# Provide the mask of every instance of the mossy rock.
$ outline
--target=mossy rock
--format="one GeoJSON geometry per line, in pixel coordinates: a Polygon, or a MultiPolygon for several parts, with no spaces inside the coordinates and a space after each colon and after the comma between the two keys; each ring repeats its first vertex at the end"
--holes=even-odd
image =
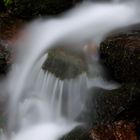
{"type": "Polygon", "coordinates": [[[87,71],[87,66],[84,54],[83,53],[79,53],[73,52],[69,50],[62,48],[57,48],[49,50],[48,55],[48,56],[42,67],[45,71],[48,71],[55,75],[57,77],[61,79],[61,80],[66,79],[70,79],[75,78],[81,74],[87,71]]]}
{"type": "Polygon", "coordinates": [[[120,88],[112,90],[96,89],[90,89],[89,92],[89,98],[86,105],[87,107],[87,109],[85,113],[86,114],[86,118],[82,118],[84,119],[88,122],[90,126],[97,126],[101,124],[111,123],[116,120],[122,120],[122,119],[130,121],[140,121],[140,112],[137,110],[140,110],[140,101],[139,103],[140,97],[140,90],[139,86],[140,86],[139,84],[130,83],[132,84],[125,84],[120,87],[120,88]],[[127,114],[122,113],[124,112],[127,112],[127,114]]]}
{"type": "MultiPolygon", "coordinates": [[[[108,37],[101,43],[100,48],[100,56],[102,64],[104,64],[107,69],[108,70],[110,75],[116,80],[120,82],[140,82],[140,72],[139,74],[140,68],[140,30],[133,30],[132,28],[129,30],[125,30],[124,32],[118,33],[111,35],[108,37]]],[[[140,26],[137,26],[137,28],[139,27],[140,29],[140,26]]]]}
{"type": "Polygon", "coordinates": [[[67,0],[69,1],[63,0],[12,0],[12,4],[8,6],[10,7],[8,8],[10,8],[12,13],[17,16],[26,18],[30,18],[35,17],[41,15],[54,15],[59,14],[71,8],[76,1],[72,0],[67,0]]]}

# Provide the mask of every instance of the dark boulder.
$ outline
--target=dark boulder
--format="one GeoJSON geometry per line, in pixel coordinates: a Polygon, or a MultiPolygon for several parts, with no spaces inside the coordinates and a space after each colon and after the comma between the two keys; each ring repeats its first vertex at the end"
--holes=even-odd
{"type": "Polygon", "coordinates": [[[136,123],[140,121],[140,113],[137,111],[140,110],[140,101],[139,103],[140,97],[140,93],[139,84],[125,84],[120,87],[120,88],[112,90],[96,89],[91,89],[89,92],[89,98],[86,105],[87,107],[86,113],[85,111],[86,117],[82,119],[85,120],[90,123],[89,124],[92,128],[101,124],[111,123],[117,120],[117,121],[122,120],[126,120],[136,122],[136,123]]]}
{"type": "Polygon", "coordinates": [[[54,15],[59,14],[71,8],[74,4],[75,3],[80,0],[67,0],[69,1],[63,0],[13,0],[13,3],[10,5],[11,11],[14,15],[21,17],[27,18],[31,18],[42,15],[54,15]]]}
{"type": "Polygon", "coordinates": [[[136,140],[139,135],[138,133],[140,129],[140,101],[139,103],[140,97],[140,93],[139,84],[134,84],[130,83],[132,84],[125,84],[120,87],[120,88],[112,90],[106,90],[97,88],[91,89],[89,91],[89,97],[86,104],[86,110],[80,114],[80,115],[77,119],[77,121],[82,122],[86,125],[83,127],[78,127],[71,131],[69,134],[65,135],[63,139],[70,140],[119,140],[117,139],[124,140],[130,138],[130,140],[136,140]]]}
{"type": "MultiPolygon", "coordinates": [[[[120,82],[140,82],[140,72],[139,74],[140,68],[140,30],[135,30],[132,28],[126,29],[122,32],[116,33],[108,37],[101,43],[100,48],[100,56],[102,64],[106,67],[109,72],[110,75],[116,80],[120,82]]],[[[135,26],[135,28],[140,28],[140,26],[135,26]]]]}
{"type": "Polygon", "coordinates": [[[74,78],[87,71],[87,66],[84,54],[82,53],[76,53],[72,51],[65,49],[61,47],[62,48],[57,48],[49,50],[48,55],[48,56],[42,67],[45,71],[48,71],[55,75],[57,77],[63,80],[64,79],[70,79],[74,78]]]}

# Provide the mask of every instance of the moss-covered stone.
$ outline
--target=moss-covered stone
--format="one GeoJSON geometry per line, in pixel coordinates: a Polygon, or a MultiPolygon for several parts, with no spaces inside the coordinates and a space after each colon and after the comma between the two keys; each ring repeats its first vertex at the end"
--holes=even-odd
{"type": "MultiPolygon", "coordinates": [[[[129,30],[125,30],[124,32],[118,33],[115,34],[108,37],[101,43],[100,48],[100,54],[101,62],[106,66],[108,70],[110,75],[116,80],[120,82],[140,82],[140,72],[139,74],[140,68],[140,30],[132,30],[132,28],[129,30]]],[[[137,28],[140,27],[139,25],[137,28]]]]}
{"type": "Polygon", "coordinates": [[[86,61],[83,53],[76,53],[69,50],[67,50],[63,48],[57,48],[49,50],[48,55],[48,56],[42,67],[43,69],[48,71],[52,73],[57,77],[58,77],[63,80],[64,79],[69,79],[74,78],[83,73],[84,72],[86,72],[87,68],[86,61]]]}
{"type": "Polygon", "coordinates": [[[42,15],[50,15],[59,14],[63,12],[72,7],[75,2],[80,0],[67,0],[69,1],[63,0],[11,0],[13,1],[11,5],[10,6],[11,12],[15,15],[21,17],[31,18],[35,16],[42,15]]]}

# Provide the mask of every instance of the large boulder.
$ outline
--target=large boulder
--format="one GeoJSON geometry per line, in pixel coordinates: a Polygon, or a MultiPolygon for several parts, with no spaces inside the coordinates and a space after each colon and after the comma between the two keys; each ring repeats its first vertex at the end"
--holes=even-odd
{"type": "Polygon", "coordinates": [[[140,114],[138,111],[140,108],[140,102],[139,104],[140,97],[140,93],[139,84],[134,84],[130,83],[132,84],[125,84],[120,87],[120,88],[112,90],[96,89],[90,89],[89,92],[89,98],[87,102],[87,108],[86,112],[85,112],[88,117],[84,118],[88,120],[86,121],[90,123],[88,124],[93,127],[101,124],[110,123],[117,120],[122,120],[135,121],[136,123],[140,121],[140,114]]]}
{"type": "Polygon", "coordinates": [[[80,0],[67,0],[69,1],[63,0],[12,0],[13,2],[11,6],[10,4],[11,11],[13,14],[20,17],[29,18],[35,17],[41,15],[52,15],[59,14],[71,8],[73,5],[75,3],[80,0]]]}
{"type": "Polygon", "coordinates": [[[139,26],[135,26],[131,28],[130,28],[118,33],[114,33],[114,34],[109,36],[101,43],[100,48],[100,55],[101,61],[105,66],[109,72],[110,75],[116,80],[120,82],[140,82],[140,72],[139,74],[140,68],[140,28],[140,24],[139,26]]]}
{"type": "Polygon", "coordinates": [[[61,47],[49,50],[48,55],[48,56],[42,67],[45,71],[51,72],[53,74],[57,77],[63,80],[64,79],[70,79],[75,78],[81,74],[87,71],[87,66],[84,54],[80,52],[81,53],[76,52],[78,53],[62,48],[63,47],[59,48],[61,47]]]}

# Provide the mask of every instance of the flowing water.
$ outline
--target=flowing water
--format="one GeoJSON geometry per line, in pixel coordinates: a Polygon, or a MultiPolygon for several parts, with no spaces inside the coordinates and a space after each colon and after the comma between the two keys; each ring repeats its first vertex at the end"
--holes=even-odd
{"type": "MultiPolygon", "coordinates": [[[[76,117],[82,112],[87,95],[86,93],[88,86],[98,86],[108,88],[98,75],[101,71],[100,67],[97,67],[99,60],[95,60],[94,66],[97,70],[94,71],[93,78],[89,80],[85,72],[74,79],[68,80],[61,80],[50,73],[41,69],[43,63],[46,57],[48,48],[64,45],[62,46],[77,46],[71,49],[81,50],[80,46],[84,46],[85,44],[93,42],[97,44],[105,37],[105,35],[114,29],[132,24],[138,22],[138,15],[135,4],[129,3],[84,3],[79,6],[58,18],[54,19],[52,18],[46,21],[41,19],[35,21],[26,27],[24,36],[17,42],[18,50],[15,64],[14,64],[9,76],[9,86],[8,86],[10,98],[9,108],[8,135],[8,139],[15,140],[56,140],[63,135],[67,133],[77,125],[80,123],[75,121],[76,117]]],[[[7,138],[3,137],[4,140],[7,138]]]]}

